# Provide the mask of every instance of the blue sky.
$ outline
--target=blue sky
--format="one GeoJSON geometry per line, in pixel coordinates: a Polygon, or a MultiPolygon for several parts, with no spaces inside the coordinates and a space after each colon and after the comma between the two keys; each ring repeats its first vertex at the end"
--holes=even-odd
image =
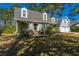
{"type": "MultiPolygon", "coordinates": [[[[74,3],[70,6],[69,7],[67,3],[62,4],[64,5],[64,9],[62,13],[62,17],[67,16],[71,18],[79,18],[79,14],[78,13],[74,16],[72,16],[68,15],[71,9],[73,9],[77,6],[79,6],[79,4],[78,3],[74,3]]],[[[0,7],[7,8],[8,8],[14,4],[12,3],[0,3],[0,7]]],[[[18,3],[20,6],[25,7],[25,3],[18,3]]],[[[59,15],[55,14],[56,17],[59,15]]]]}
{"type": "Polygon", "coordinates": [[[71,10],[72,9],[76,8],[79,4],[75,3],[74,3],[70,6],[67,5],[69,4],[64,4],[65,9],[64,9],[62,13],[64,15],[62,16],[67,16],[73,18],[79,18],[79,14],[76,14],[76,15],[72,17],[68,15],[71,10]]]}
{"type": "MultiPolygon", "coordinates": [[[[8,8],[14,4],[15,3],[0,3],[0,7],[7,8],[8,8]]],[[[26,5],[23,3],[18,3],[20,6],[24,7],[26,5]]]]}

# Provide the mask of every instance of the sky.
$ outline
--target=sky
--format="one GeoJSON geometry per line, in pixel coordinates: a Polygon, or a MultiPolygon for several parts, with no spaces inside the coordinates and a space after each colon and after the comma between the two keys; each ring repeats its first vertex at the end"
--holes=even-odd
{"type": "MultiPolygon", "coordinates": [[[[14,3],[0,3],[0,7],[7,8],[11,7],[14,3]]],[[[25,7],[25,3],[18,3],[20,6],[25,7]]]]}
{"type": "Polygon", "coordinates": [[[67,16],[73,18],[79,18],[79,14],[77,14],[74,16],[70,16],[68,15],[71,9],[72,9],[76,8],[79,4],[78,3],[74,3],[70,6],[67,5],[69,4],[64,4],[65,9],[63,11],[63,13],[62,11],[63,16],[67,16]]]}
{"type": "MultiPolygon", "coordinates": [[[[64,9],[62,13],[62,16],[60,17],[65,17],[66,16],[72,18],[79,18],[79,13],[75,14],[77,15],[72,16],[68,15],[71,9],[73,9],[77,6],[79,6],[79,4],[77,3],[72,3],[71,7],[70,5],[69,7],[67,3],[62,4],[64,5],[64,9]]],[[[13,4],[14,3],[0,3],[0,7],[7,8],[11,7],[13,4]]],[[[25,3],[18,3],[20,6],[25,7],[25,3]]],[[[55,17],[59,17],[59,15],[55,14],[55,17]]]]}

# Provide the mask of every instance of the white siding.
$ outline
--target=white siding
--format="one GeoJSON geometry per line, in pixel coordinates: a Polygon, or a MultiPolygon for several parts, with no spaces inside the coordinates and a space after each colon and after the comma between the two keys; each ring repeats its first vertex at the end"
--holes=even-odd
{"type": "Polygon", "coordinates": [[[42,24],[38,24],[37,28],[37,32],[38,31],[42,30],[42,24]]]}
{"type": "Polygon", "coordinates": [[[70,21],[66,19],[62,19],[61,25],[59,26],[70,26],[70,21]]]}
{"type": "Polygon", "coordinates": [[[59,27],[60,32],[70,32],[70,27],[59,27]]]}
{"type": "Polygon", "coordinates": [[[29,30],[34,30],[34,26],[33,23],[29,23],[29,30]]]}

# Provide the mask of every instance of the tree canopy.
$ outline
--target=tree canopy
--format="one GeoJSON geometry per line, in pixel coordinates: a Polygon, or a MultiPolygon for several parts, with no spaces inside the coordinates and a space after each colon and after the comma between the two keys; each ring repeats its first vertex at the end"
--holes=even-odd
{"type": "Polygon", "coordinates": [[[64,5],[63,7],[63,4],[59,3],[49,3],[51,4],[47,3],[43,3],[37,4],[33,3],[32,3],[25,4],[29,7],[28,8],[35,11],[46,12],[50,13],[51,18],[53,16],[54,16],[55,13],[58,13],[60,16],[63,9],[64,5]]]}

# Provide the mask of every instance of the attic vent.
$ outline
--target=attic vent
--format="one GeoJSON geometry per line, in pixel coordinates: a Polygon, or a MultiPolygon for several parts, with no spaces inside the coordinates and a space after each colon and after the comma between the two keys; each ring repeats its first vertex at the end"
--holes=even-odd
{"type": "Polygon", "coordinates": [[[43,20],[47,20],[47,13],[43,13],[43,20]]]}
{"type": "Polygon", "coordinates": [[[21,11],[21,17],[23,18],[27,18],[27,9],[26,8],[22,8],[21,11]]]}

